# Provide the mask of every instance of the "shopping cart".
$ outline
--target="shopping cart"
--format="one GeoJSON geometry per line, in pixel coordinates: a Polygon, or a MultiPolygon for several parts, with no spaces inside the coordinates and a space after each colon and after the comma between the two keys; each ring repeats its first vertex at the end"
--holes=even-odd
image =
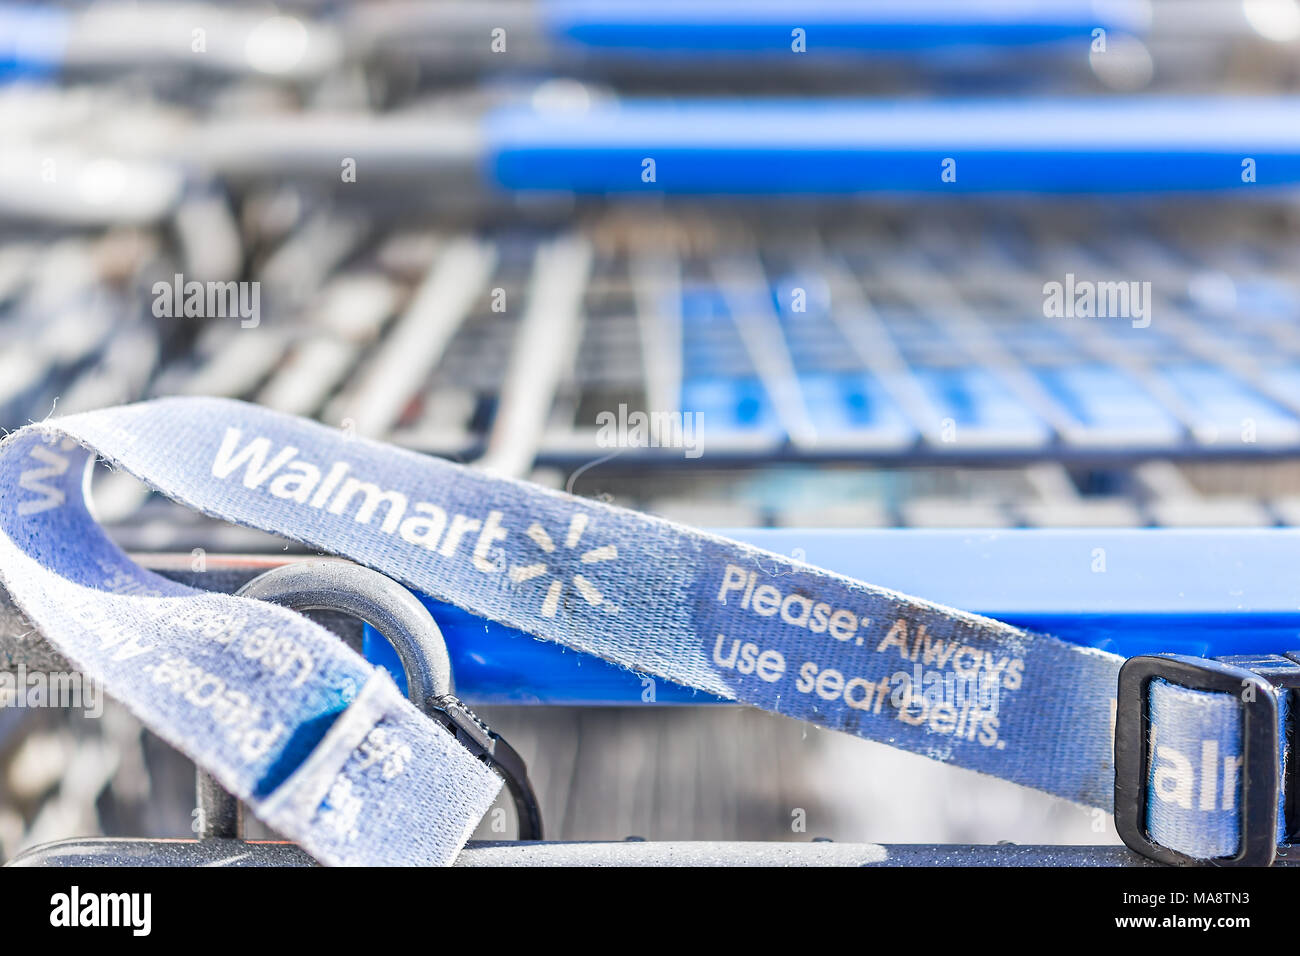
{"type": "MultiPolygon", "coordinates": [[[[362,5],[332,18],[299,16],[304,54],[291,65],[176,55],[168,33],[119,31],[149,42],[113,46],[96,26],[132,10],[15,11],[0,116],[23,134],[1,157],[18,173],[0,192],[0,424],[173,393],[238,397],[394,443],[703,526],[858,578],[1125,654],[1171,649],[1199,655],[1277,651],[1295,625],[1281,570],[1300,514],[1299,250],[1292,190],[1300,178],[1293,77],[1260,24],[1181,15],[1158,3],[1151,19],[1097,20],[1089,5],[1015,5],[936,36],[958,5],[917,4],[888,31],[833,3],[804,11],[811,59],[798,61],[783,22],[743,38],[708,5],[555,4],[531,5],[362,5]],[[187,281],[258,284],[257,314],[183,315],[187,281]],[[633,412],[656,412],[691,429],[659,444],[609,436],[633,412]],[[1110,314],[1065,309],[1087,283],[1127,299],[1110,314]],[[756,56],[765,61],[762,97],[737,102],[756,56]],[[1220,69],[1255,95],[1206,95],[1220,69]],[[490,28],[502,25],[520,56],[494,56],[490,28]],[[64,189],[39,189],[49,157],[64,189]],[[1103,93],[1148,84],[1142,99],[1103,93]]],[[[928,827],[863,779],[865,765],[936,791],[958,772],[843,744],[776,719],[724,709],[647,708],[641,678],[432,602],[462,692],[527,758],[555,838],[791,839],[787,806],[809,807],[838,839],[966,843],[1115,841],[1085,813],[962,777],[962,786],[1001,802],[989,822],[928,827]],[[609,808],[602,787],[648,787],[652,800],[609,808]],[[695,781],[718,760],[732,760],[712,784],[695,781]],[[654,761],[636,754],[673,737],[654,761]]],[[[84,769],[0,789],[3,852],[75,831],[172,836],[190,831],[189,765],[126,719],[89,729],[42,712],[0,711],[0,761],[84,769]]],[[[119,472],[97,476],[96,507],[118,541],[167,573],[232,592],[271,563],[304,556],[278,539],[190,515],[119,472]]],[[[1121,849],[892,849],[887,860],[1116,862],[1121,849]]],[[[8,616],[0,659],[43,661],[26,627],[8,616]]],[[[331,623],[400,678],[388,644],[360,625],[331,623]]],[[[231,15],[230,38],[212,49],[245,51],[261,21],[231,15]]],[[[654,704],[711,704],[697,692],[659,683],[654,704]]],[[[620,844],[590,853],[657,853],[620,844]]],[[[501,862],[510,849],[475,850],[501,862]]]]}

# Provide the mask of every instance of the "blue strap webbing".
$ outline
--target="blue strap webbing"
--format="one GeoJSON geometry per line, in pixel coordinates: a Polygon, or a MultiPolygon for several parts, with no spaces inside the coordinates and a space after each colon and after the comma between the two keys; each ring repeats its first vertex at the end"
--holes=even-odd
{"type": "MultiPolygon", "coordinates": [[[[83,483],[96,454],[204,514],[277,534],[375,568],[423,592],[479,615],[647,674],[1007,779],[1081,804],[1111,809],[1113,793],[1112,727],[1116,680],[1123,658],[854,581],[772,553],[645,515],[490,475],[239,402],[184,397],[75,415],[21,429],[0,444],[0,579],[48,639],[163,736],[204,766],[262,817],[327,863],[446,862],[453,858],[497,792],[498,781],[442,730],[404,701],[389,681],[324,630],[282,608],[168,582],[134,564],[99,530],[85,503],[83,483]]],[[[1219,764],[1241,750],[1232,698],[1208,703],[1153,686],[1152,711],[1163,749],[1201,756],[1203,740],[1215,742],[1219,764]]],[[[1232,806],[1195,799],[1153,815],[1152,836],[1182,852],[1211,856],[1231,842],[1232,806]]],[[[1164,774],[1154,785],[1179,792],[1164,774]]]]}

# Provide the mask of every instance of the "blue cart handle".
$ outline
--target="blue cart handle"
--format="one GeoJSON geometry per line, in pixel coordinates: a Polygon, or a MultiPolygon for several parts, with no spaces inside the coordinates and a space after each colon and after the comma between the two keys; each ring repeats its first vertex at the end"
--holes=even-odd
{"type": "Polygon", "coordinates": [[[778,101],[647,101],[601,104],[580,111],[558,112],[510,107],[489,115],[486,121],[487,181],[509,190],[555,190],[582,193],[782,194],[917,193],[1148,193],[1249,190],[1300,183],[1300,98],[1138,97],[1021,101],[999,100],[782,102],[778,101]]]}
{"type": "Polygon", "coordinates": [[[986,48],[1021,47],[1078,40],[1087,43],[1097,29],[1136,33],[1148,26],[1143,4],[1086,0],[906,0],[867,2],[860,0],[812,0],[808,2],[701,0],[545,0],[540,10],[548,32],[555,40],[588,50],[616,54],[678,54],[703,56],[914,52],[955,47],[986,48]]]}

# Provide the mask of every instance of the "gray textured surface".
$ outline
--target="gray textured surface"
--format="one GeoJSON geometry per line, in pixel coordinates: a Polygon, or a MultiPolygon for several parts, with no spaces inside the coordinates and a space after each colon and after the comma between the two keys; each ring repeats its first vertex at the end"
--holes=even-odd
{"type": "MultiPolygon", "coordinates": [[[[961,846],[881,845],[874,844],[718,842],[684,842],[470,843],[454,864],[467,867],[662,866],[1044,866],[1154,866],[1122,847],[961,846]]],[[[77,840],[48,845],[27,852],[9,864],[17,867],[134,866],[312,866],[312,860],[294,846],[270,844],[251,845],[231,840],[171,843],[150,843],[127,840],[77,840]]]]}

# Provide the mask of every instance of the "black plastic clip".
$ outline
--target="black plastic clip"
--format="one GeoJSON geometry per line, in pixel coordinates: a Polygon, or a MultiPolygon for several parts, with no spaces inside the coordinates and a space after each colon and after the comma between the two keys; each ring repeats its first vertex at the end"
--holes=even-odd
{"type": "MultiPolygon", "coordinates": [[[[1282,794],[1278,732],[1278,692],[1300,688],[1300,667],[1293,654],[1286,657],[1267,655],[1212,660],[1172,654],[1141,656],[1130,659],[1120,668],[1115,726],[1115,822],[1119,835],[1130,848],[1151,859],[1173,865],[1270,866],[1277,858],[1277,817],[1282,794]],[[1153,842],[1147,834],[1147,773],[1149,766],[1149,684],[1157,678],[1188,689],[1226,693],[1242,701],[1241,834],[1239,849],[1235,856],[1201,860],[1153,842]],[[1254,694],[1242,693],[1249,685],[1254,694]]],[[[1287,798],[1293,800],[1300,779],[1292,762],[1287,798]]]]}
{"type": "Polygon", "coordinates": [[[454,695],[448,694],[430,698],[425,709],[426,713],[455,735],[458,741],[503,778],[514,802],[517,814],[520,840],[543,840],[543,828],[540,808],[523,759],[501,736],[492,730],[454,695]]]}

